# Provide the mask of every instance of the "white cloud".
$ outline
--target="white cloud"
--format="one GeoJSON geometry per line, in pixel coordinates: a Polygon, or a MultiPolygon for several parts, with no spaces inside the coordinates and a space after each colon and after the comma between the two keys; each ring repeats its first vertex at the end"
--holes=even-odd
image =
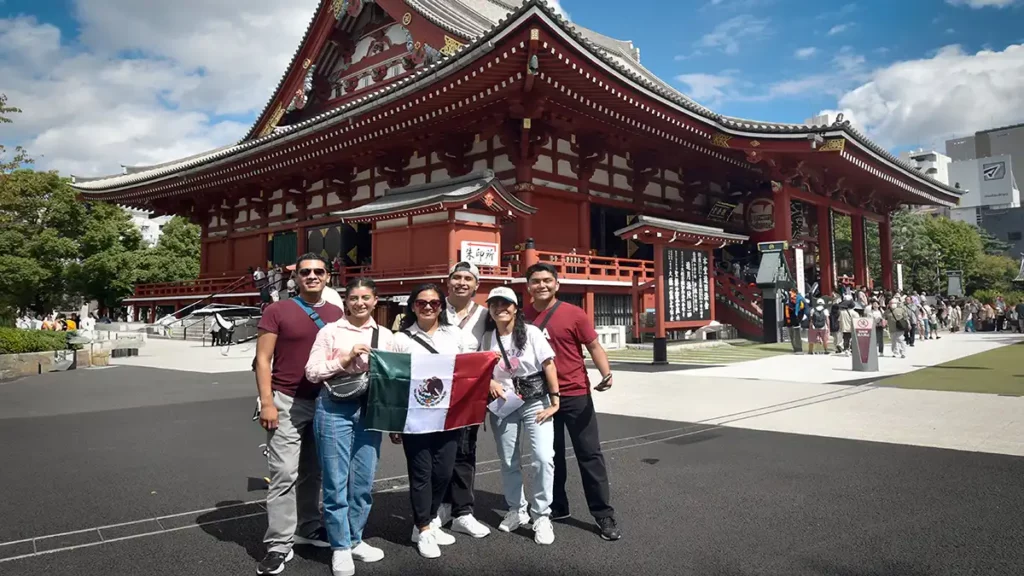
{"type": "Polygon", "coordinates": [[[1024,44],[1010,46],[1000,52],[984,50],[974,54],[967,53],[958,45],[945,46],[930,58],[894,63],[871,73],[866,82],[844,94],[838,101],[839,108],[857,123],[883,146],[890,147],[904,145],[939,145],[946,138],[992,127],[1024,121],[1024,44]]]}
{"type": "Polygon", "coordinates": [[[289,61],[318,3],[314,0],[281,3],[275,0],[251,0],[242,4],[232,0],[185,0],[175,3],[139,2],[135,0],[76,0],[74,13],[81,36],[65,38],[58,28],[30,17],[0,18],[0,78],[11,103],[24,111],[3,128],[3,140],[25,145],[42,168],[83,175],[120,172],[120,164],[145,164],[162,162],[231,143],[246,133],[249,119],[265,105],[289,61]]]}
{"type": "Polygon", "coordinates": [[[948,4],[955,6],[967,6],[973,9],[980,9],[990,7],[992,7],[1000,9],[1020,4],[1022,0],[946,0],[948,4]]]}
{"type": "Polygon", "coordinates": [[[806,47],[795,50],[794,56],[798,59],[804,60],[810,58],[817,54],[818,50],[816,47],[806,47]]]}
{"type": "Polygon", "coordinates": [[[743,14],[731,18],[721,23],[711,32],[703,36],[697,43],[697,47],[713,49],[717,48],[728,54],[735,54],[739,52],[741,39],[745,41],[754,41],[770,35],[770,31],[768,27],[770,20],[757,18],[749,14],[743,14]]]}
{"type": "Polygon", "coordinates": [[[842,33],[848,29],[853,25],[849,23],[842,23],[844,24],[839,24],[832,27],[828,30],[827,35],[831,36],[842,33]]]}
{"type": "Polygon", "coordinates": [[[715,105],[727,97],[726,89],[733,86],[736,80],[734,76],[727,74],[716,75],[712,74],[695,73],[678,75],[676,80],[686,85],[687,89],[683,91],[691,98],[707,105],[715,105]]]}

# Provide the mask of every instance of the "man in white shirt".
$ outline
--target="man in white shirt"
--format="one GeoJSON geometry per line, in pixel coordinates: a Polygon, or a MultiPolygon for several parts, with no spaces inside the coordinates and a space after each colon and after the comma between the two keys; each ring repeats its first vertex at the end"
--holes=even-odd
{"type": "MultiPolygon", "coordinates": [[[[453,531],[467,534],[480,539],[490,534],[490,528],[475,519],[473,512],[474,499],[473,492],[475,472],[478,426],[461,429],[454,470],[438,516],[444,526],[451,520],[453,531]]],[[[459,262],[451,269],[448,281],[447,316],[452,325],[459,328],[479,344],[482,337],[488,308],[473,300],[479,285],[479,269],[471,263],[459,262]]]]}

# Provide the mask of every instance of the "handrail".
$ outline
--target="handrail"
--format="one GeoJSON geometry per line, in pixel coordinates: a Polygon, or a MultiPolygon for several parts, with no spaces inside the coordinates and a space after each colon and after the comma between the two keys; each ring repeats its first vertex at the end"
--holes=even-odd
{"type": "Polygon", "coordinates": [[[217,293],[212,293],[204,298],[182,308],[175,312],[176,316],[194,307],[212,300],[214,298],[224,293],[228,293],[232,290],[251,280],[251,278],[247,275],[243,275],[237,279],[225,289],[221,292],[217,293]]]}
{"type": "Polygon", "coordinates": [[[714,280],[715,284],[716,296],[720,296],[741,310],[756,318],[763,318],[763,298],[759,289],[752,287],[734,275],[716,267],[714,280]]]}
{"type": "Polygon", "coordinates": [[[173,296],[195,294],[220,294],[240,288],[250,277],[247,274],[237,277],[207,278],[200,278],[195,280],[178,282],[141,284],[136,285],[133,297],[142,299],[150,297],[173,296]]]}
{"type": "MultiPolygon", "coordinates": [[[[560,277],[571,279],[615,281],[631,282],[634,277],[645,282],[654,278],[654,261],[582,254],[536,251],[539,262],[554,266],[560,277]]],[[[522,252],[508,252],[503,254],[502,260],[510,265],[514,275],[518,276],[525,273],[522,263],[522,252]]]]}

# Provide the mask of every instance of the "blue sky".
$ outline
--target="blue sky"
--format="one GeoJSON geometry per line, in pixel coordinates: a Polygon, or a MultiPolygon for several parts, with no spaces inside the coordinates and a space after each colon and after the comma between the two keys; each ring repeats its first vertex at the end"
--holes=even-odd
{"type": "MultiPolygon", "coordinates": [[[[681,91],[725,115],[798,123],[822,111],[842,111],[878,142],[894,150],[917,146],[941,146],[944,139],[1024,119],[1024,0],[874,0],[823,2],[788,0],[560,0],[574,22],[616,38],[632,40],[640,47],[642,63],[681,91]]],[[[270,95],[309,21],[318,0],[177,0],[174,4],[152,0],[0,0],[0,88],[26,112],[0,132],[0,143],[26,145],[43,166],[83,175],[119,171],[119,164],[157,163],[230,143],[242,136],[270,95]]]]}

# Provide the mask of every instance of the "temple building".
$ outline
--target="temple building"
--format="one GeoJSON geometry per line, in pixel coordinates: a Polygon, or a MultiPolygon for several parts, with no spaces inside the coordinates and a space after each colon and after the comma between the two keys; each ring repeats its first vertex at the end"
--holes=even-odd
{"type": "MultiPolygon", "coordinates": [[[[526,295],[523,271],[534,262],[551,262],[560,272],[563,299],[580,304],[597,323],[660,333],[721,322],[753,335],[761,332],[760,293],[750,285],[758,241],[786,241],[788,261],[807,287],[816,284],[821,294],[831,294],[839,282],[871,283],[865,234],[879,234],[881,275],[873,281],[893,287],[890,213],[902,205],[956,206],[960,193],[893,156],[842,119],[827,125],[784,124],[726,117],[698,104],[643,67],[636,45],[573,25],[540,0],[322,0],[275,93],[244,139],[236,144],[161,165],[128,167],[121,175],[73,180],[82,197],[166,215],[183,214],[202,227],[201,278],[187,283],[138,286],[129,303],[146,315],[160,307],[173,310],[205,297],[219,303],[256,303],[259,298],[246,278],[251,268],[293,264],[297,255],[312,250],[339,264],[338,282],[359,274],[376,278],[383,296],[399,296],[423,281],[443,281],[450,266],[465,258],[481,265],[483,292],[503,283],[526,295]],[[833,232],[837,218],[850,218],[853,244],[850,257],[837,259],[833,232]],[[655,329],[641,313],[657,308],[655,329]]],[[[388,321],[399,307],[393,302],[378,309],[378,321],[388,321]]]]}

